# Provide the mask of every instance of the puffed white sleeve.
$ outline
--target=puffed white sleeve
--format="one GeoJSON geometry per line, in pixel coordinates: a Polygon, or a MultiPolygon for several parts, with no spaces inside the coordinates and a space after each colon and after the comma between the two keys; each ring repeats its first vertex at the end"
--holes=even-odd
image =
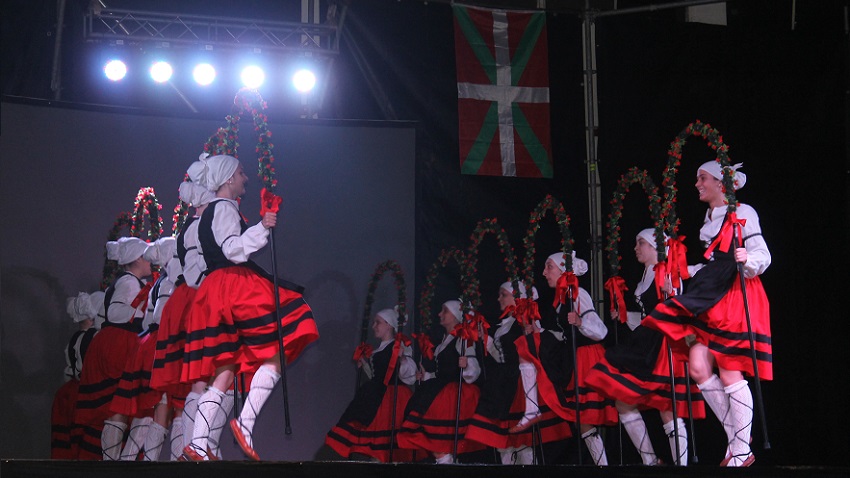
{"type": "Polygon", "coordinates": [[[408,385],[414,384],[416,377],[416,364],[412,358],[412,349],[408,346],[402,346],[402,350],[399,367],[399,380],[408,385]]]}
{"type": "Polygon", "coordinates": [[[465,351],[462,351],[461,346],[461,341],[459,340],[455,342],[458,353],[467,357],[467,367],[463,370],[462,375],[465,382],[470,384],[476,381],[480,375],[481,371],[480,365],[476,357],[474,343],[472,346],[466,347],[465,351]]]}
{"type": "Polygon", "coordinates": [[[579,287],[579,295],[578,299],[574,304],[574,310],[578,310],[582,323],[578,329],[581,334],[593,340],[598,341],[604,339],[608,331],[606,327],[596,311],[592,300],[589,294],[583,289],[579,287]]]}
{"type": "MultiPolygon", "coordinates": [[[[154,309],[152,314],[151,323],[160,324],[163,310],[164,310],[166,304],[174,291],[174,283],[170,280],[164,280],[160,285],[159,292],[154,309]]],[[[146,322],[148,319],[146,316],[146,322]]]]}
{"type": "Polygon", "coordinates": [[[745,278],[752,278],[764,273],[771,263],[771,254],[763,237],[758,214],[751,206],[744,204],[740,204],[736,212],[739,219],[746,219],[746,223],[743,227],[743,232],[744,246],[747,250],[747,260],[743,266],[745,278]]]}
{"type": "Polygon", "coordinates": [[[235,205],[229,202],[225,202],[216,208],[212,223],[212,228],[216,243],[220,245],[226,258],[236,264],[247,262],[251,254],[257,251],[266,245],[268,241],[269,231],[260,223],[250,227],[243,233],[241,232],[239,212],[235,205]]]}
{"type": "Polygon", "coordinates": [[[116,281],[113,295],[108,308],[108,320],[113,323],[127,323],[136,318],[142,318],[145,312],[136,308],[131,305],[141,289],[140,285],[135,277],[131,275],[123,275],[116,281]]]}
{"type": "Polygon", "coordinates": [[[70,362],[69,349],[70,343],[65,347],[64,351],[66,366],[64,370],[64,381],[67,382],[74,378],[78,378],[75,377],[74,368],[70,362]]]}

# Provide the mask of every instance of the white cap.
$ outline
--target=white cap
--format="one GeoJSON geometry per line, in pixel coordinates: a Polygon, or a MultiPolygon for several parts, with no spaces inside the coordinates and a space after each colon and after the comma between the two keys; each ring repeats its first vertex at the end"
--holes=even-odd
{"type": "MultiPolygon", "coordinates": [[[[721,164],[717,160],[714,160],[703,163],[697,170],[702,170],[708,173],[715,178],[719,180],[723,180],[721,164]]],[[[743,166],[743,163],[738,163],[730,166],[733,172],[733,181],[734,189],[737,190],[744,186],[747,178],[745,173],[739,171],[737,170],[743,166]]]]}
{"type": "Polygon", "coordinates": [[[136,237],[122,237],[115,241],[110,241],[106,243],[107,253],[107,259],[113,260],[117,261],[119,265],[125,265],[130,263],[143,256],[148,248],[148,243],[136,237]]]}
{"type": "MultiPolygon", "coordinates": [[[[573,273],[577,276],[583,276],[588,270],[588,264],[583,260],[576,257],[575,251],[572,251],[572,257],[573,273]]],[[[558,252],[549,256],[546,260],[552,260],[559,269],[564,273],[566,270],[563,252],[558,252]]]]}
{"type": "Polygon", "coordinates": [[[388,309],[390,308],[380,310],[376,315],[380,317],[391,326],[394,330],[398,330],[399,315],[397,306],[392,309],[388,309]]]}
{"type": "Polygon", "coordinates": [[[226,155],[220,155],[208,157],[203,153],[196,162],[192,163],[188,169],[187,173],[192,181],[203,186],[210,191],[215,192],[229,179],[233,176],[239,165],[239,161],[234,157],[226,155]]]}
{"type": "Polygon", "coordinates": [[[185,181],[180,184],[179,189],[179,196],[181,200],[195,207],[204,206],[216,198],[215,193],[211,191],[199,184],[192,182],[185,181]]]}
{"type": "Polygon", "coordinates": [[[456,320],[460,323],[463,316],[461,308],[461,302],[458,300],[450,300],[443,303],[443,307],[444,306],[455,316],[456,320]]]}
{"type": "MultiPolygon", "coordinates": [[[[527,298],[527,289],[523,281],[519,281],[518,285],[520,293],[520,298],[527,298]]],[[[515,292],[514,291],[512,284],[513,283],[509,281],[504,283],[499,287],[511,293],[515,292]]],[[[539,300],[539,295],[536,287],[532,287],[532,300],[539,300]]]]}
{"type": "Polygon", "coordinates": [[[88,319],[95,319],[99,309],[103,304],[105,293],[98,291],[91,294],[80,292],[76,297],[69,297],[66,301],[66,310],[76,324],[88,319]]]}

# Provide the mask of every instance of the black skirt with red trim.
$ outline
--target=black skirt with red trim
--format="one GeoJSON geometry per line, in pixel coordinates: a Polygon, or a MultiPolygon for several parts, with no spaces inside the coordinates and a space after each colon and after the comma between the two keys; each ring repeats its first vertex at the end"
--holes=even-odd
{"type": "MultiPolygon", "coordinates": [[[[250,267],[240,265],[215,270],[204,280],[199,289],[189,315],[181,378],[182,382],[190,383],[211,378],[217,368],[227,365],[237,365],[239,373],[254,372],[267,360],[279,353],[277,325],[275,321],[274,291],[272,282],[250,267]]],[[[296,360],[306,346],[318,338],[318,331],[310,308],[304,300],[301,293],[284,287],[279,287],[279,314],[287,364],[296,360]]]]}
{"type": "Polygon", "coordinates": [[[710,262],[693,276],[684,294],[670,298],[658,305],[641,324],[659,331],[671,339],[675,351],[686,360],[688,349],[684,338],[693,334],[697,341],[707,346],[721,369],[739,371],[754,377],[753,354],[747,322],[747,309],[751,325],[759,376],[760,380],[773,380],[769,301],[759,278],[745,279],[747,302],[746,306],[736,263],[729,257],[715,253],[715,260],[710,262]]]}

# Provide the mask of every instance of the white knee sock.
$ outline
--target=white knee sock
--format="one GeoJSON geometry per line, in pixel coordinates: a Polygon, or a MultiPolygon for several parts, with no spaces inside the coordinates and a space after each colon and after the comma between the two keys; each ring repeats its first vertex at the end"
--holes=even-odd
{"type": "Polygon", "coordinates": [[[623,426],[635,447],[639,453],[643,464],[653,466],[658,464],[658,460],[651,442],[648,435],[645,423],[639,411],[629,411],[619,414],[620,422],[623,426]]]}
{"type": "Polygon", "coordinates": [[[248,445],[253,449],[252,435],[257,416],[278,382],[281,376],[269,365],[262,365],[257,371],[252,379],[251,386],[240,415],[238,422],[248,445]]]}
{"type": "Polygon", "coordinates": [[[185,400],[183,417],[184,423],[183,447],[188,446],[192,441],[195,420],[198,408],[198,401],[202,395],[196,392],[190,392],[187,396],[185,400]]]}
{"type": "Polygon", "coordinates": [[[104,461],[116,461],[120,459],[122,443],[125,430],[127,429],[127,424],[119,421],[105,420],[103,430],[101,436],[101,441],[104,461]]]}
{"type": "MultiPolygon", "coordinates": [[[[438,458],[436,458],[436,464],[450,464],[454,463],[454,460],[452,454],[448,453],[448,454],[442,456],[438,458]]],[[[252,386],[252,391],[253,389],[253,384],[252,386]]]]}
{"type": "Polygon", "coordinates": [[[497,450],[500,455],[502,465],[512,465],[516,463],[516,448],[499,448],[497,450]]]}
{"type": "Polygon", "coordinates": [[[716,374],[701,384],[697,385],[706,403],[721,423],[726,434],[727,438],[727,443],[731,442],[734,434],[729,415],[729,395],[725,392],[724,387],[716,374]]]}
{"type": "Polygon", "coordinates": [[[672,420],[663,424],[664,431],[668,437],[672,456],[674,460],[672,464],[676,466],[676,447],[678,441],[679,453],[679,464],[682,466],[687,466],[688,462],[688,433],[685,427],[685,421],[681,418],[676,418],[675,422],[672,420]],[[678,435],[676,435],[676,427],[678,427],[678,435]]]}
{"type": "Polygon", "coordinates": [[[540,412],[539,407],[537,383],[537,372],[535,366],[529,363],[520,363],[519,368],[525,395],[525,411],[523,419],[519,422],[523,424],[523,420],[537,416],[540,412]]]}
{"type": "Polygon", "coordinates": [[[183,439],[184,428],[183,415],[173,418],[170,433],[170,461],[177,461],[182,455],[182,449],[184,448],[183,439]]]}
{"type": "Polygon", "coordinates": [[[595,427],[590,430],[582,434],[582,438],[587,446],[595,465],[604,466],[608,466],[607,456],[602,438],[599,435],[598,431],[595,427]]]}
{"type": "Polygon", "coordinates": [[[222,432],[227,423],[234,406],[234,394],[233,390],[228,390],[225,394],[218,412],[210,425],[209,445],[210,449],[217,457],[221,458],[220,439],[222,432]]]}
{"type": "Polygon", "coordinates": [[[197,454],[203,457],[207,457],[207,450],[209,446],[209,439],[211,427],[214,422],[216,414],[220,413],[221,404],[225,393],[210,385],[207,391],[198,399],[198,410],[196,414],[191,445],[197,454]]]}
{"type": "Polygon", "coordinates": [[[149,430],[149,426],[154,420],[150,417],[144,417],[142,418],[135,418],[131,421],[128,438],[120,455],[120,459],[124,461],[133,461],[137,460],[139,454],[142,450],[149,430]]]}
{"type": "Polygon", "coordinates": [[[529,465],[533,464],[534,460],[534,448],[526,446],[515,451],[515,464],[520,465],[529,465]]]}
{"type": "Polygon", "coordinates": [[[730,421],[734,431],[734,434],[729,444],[729,449],[732,457],[726,466],[741,466],[751,453],[750,440],[753,421],[753,397],[746,380],[742,380],[725,388],[726,393],[729,395],[730,410],[729,408],[730,421]]]}
{"type": "Polygon", "coordinates": [[[165,439],[168,433],[167,429],[158,423],[153,422],[149,425],[149,429],[144,444],[144,461],[158,461],[160,456],[165,439]]]}

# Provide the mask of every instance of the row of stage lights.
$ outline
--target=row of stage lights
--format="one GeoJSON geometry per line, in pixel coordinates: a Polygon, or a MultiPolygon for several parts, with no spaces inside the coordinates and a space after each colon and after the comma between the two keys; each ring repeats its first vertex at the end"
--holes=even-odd
{"type": "MultiPolygon", "coordinates": [[[[240,77],[244,86],[254,89],[259,88],[265,81],[266,75],[261,67],[254,65],[243,68],[240,77]]],[[[316,86],[316,75],[308,69],[300,69],[293,74],[292,81],[293,86],[301,93],[308,93],[316,86]]],[[[216,70],[210,63],[200,63],[192,70],[192,77],[199,86],[209,86],[216,80],[216,70]]],[[[159,84],[169,82],[174,74],[174,70],[170,63],[163,61],[157,61],[151,65],[149,72],[151,79],[159,84]]],[[[124,79],[128,73],[128,67],[123,61],[116,59],[108,61],[103,68],[106,78],[114,82],[118,82],[124,79]]]]}

